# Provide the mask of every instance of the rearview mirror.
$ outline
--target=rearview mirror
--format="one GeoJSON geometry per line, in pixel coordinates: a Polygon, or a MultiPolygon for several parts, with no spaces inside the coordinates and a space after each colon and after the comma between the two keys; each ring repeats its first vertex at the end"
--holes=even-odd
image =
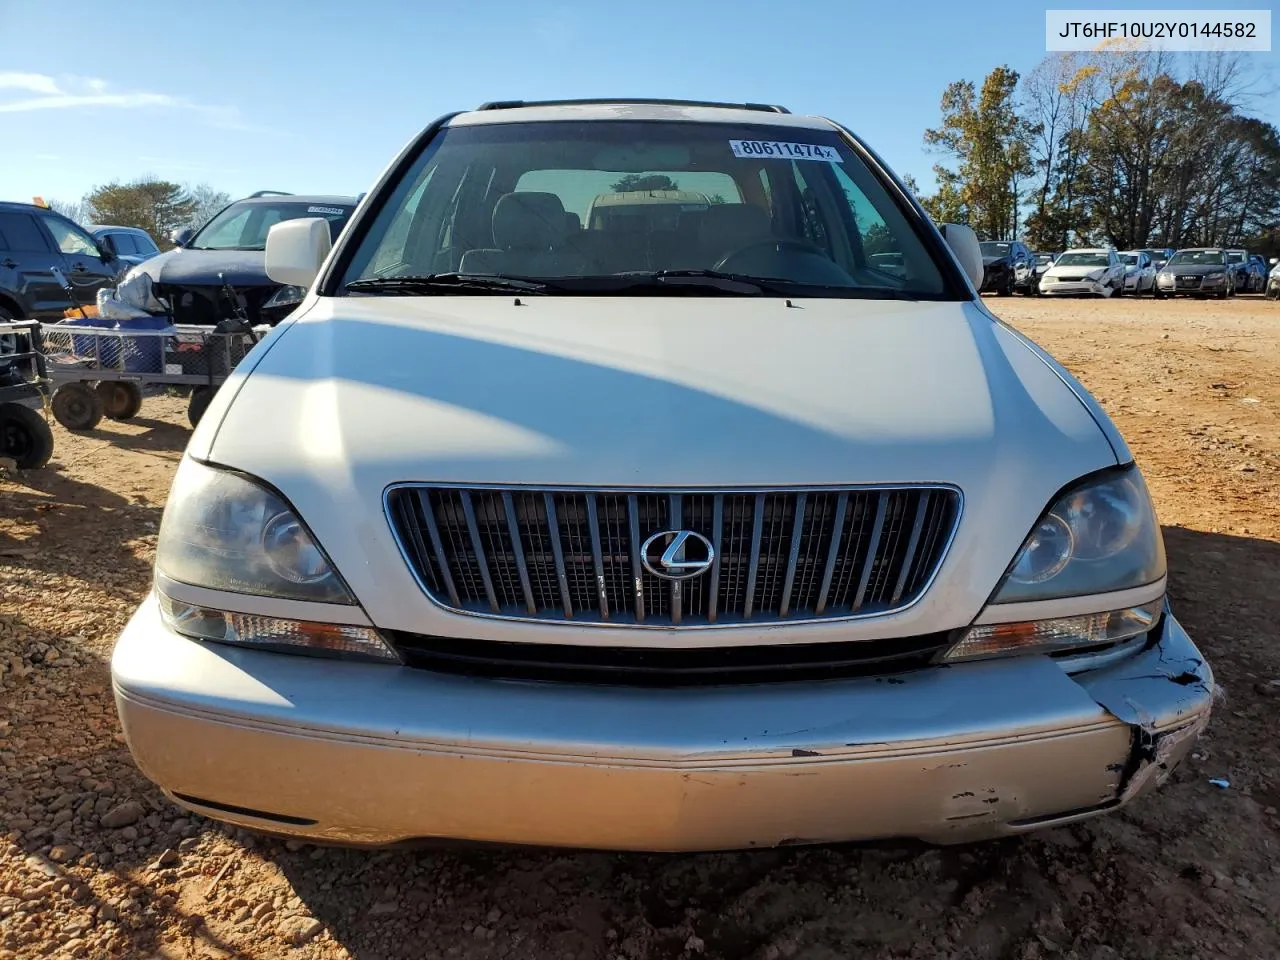
{"type": "Polygon", "coordinates": [[[975,288],[980,287],[983,281],[984,271],[981,247],[974,231],[968,226],[957,224],[946,223],[941,225],[941,232],[963,270],[975,288]]]}
{"type": "Polygon", "coordinates": [[[183,227],[172,232],[169,239],[178,247],[185,247],[193,237],[195,232],[191,227],[183,227]]]}
{"type": "Polygon", "coordinates": [[[268,277],[278,283],[306,288],[310,287],[329,253],[332,243],[328,221],[323,218],[298,218],[274,224],[268,231],[265,254],[265,266],[268,277]]]}

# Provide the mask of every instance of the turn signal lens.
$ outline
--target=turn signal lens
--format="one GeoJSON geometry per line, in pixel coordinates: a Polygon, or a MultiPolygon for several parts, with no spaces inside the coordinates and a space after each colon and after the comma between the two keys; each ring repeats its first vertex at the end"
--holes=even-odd
{"type": "Polygon", "coordinates": [[[158,593],[162,618],[172,630],[190,638],[290,653],[368,658],[399,663],[398,657],[374,629],[361,626],[301,621],[205,608],[158,593]]]}
{"type": "Polygon", "coordinates": [[[1157,600],[1141,606],[1108,612],[1040,620],[973,626],[965,635],[943,658],[948,661],[963,660],[1024,653],[1055,653],[1117,643],[1148,632],[1158,619],[1163,601],[1157,600]]]}

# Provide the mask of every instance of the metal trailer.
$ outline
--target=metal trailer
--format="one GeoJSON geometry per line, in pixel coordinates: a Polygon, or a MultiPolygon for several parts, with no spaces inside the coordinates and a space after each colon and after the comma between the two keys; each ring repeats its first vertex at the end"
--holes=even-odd
{"type": "Polygon", "coordinates": [[[45,414],[49,385],[41,338],[41,326],[36,320],[0,321],[0,456],[11,461],[20,469],[36,469],[46,465],[53,452],[54,438],[45,414]]]}
{"type": "Polygon", "coordinates": [[[220,384],[270,327],[252,327],[235,317],[210,327],[176,325],[163,330],[93,327],[82,321],[43,324],[44,356],[53,389],[51,407],[56,420],[71,431],[90,431],[103,419],[128,420],[141,412],[144,387],[167,386],[189,389],[188,420],[195,427],[220,384]]]}

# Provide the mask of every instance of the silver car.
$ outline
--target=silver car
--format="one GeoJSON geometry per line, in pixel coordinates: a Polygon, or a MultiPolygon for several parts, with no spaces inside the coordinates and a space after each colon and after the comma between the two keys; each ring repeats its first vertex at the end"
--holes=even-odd
{"type": "Polygon", "coordinates": [[[1168,606],[1162,532],[1139,468],[1108,416],[1064,368],[982,305],[982,252],[971,228],[935,224],[865,145],[837,122],[758,105],[579,101],[493,104],[432,123],[385,172],[333,248],[323,218],[289,219],[270,230],[265,265],[273,281],[307,289],[301,305],[254,349],[214,398],[183,456],[159,531],[154,589],[119,637],[111,667],[119,715],[136,762],[179,805],[244,826],[323,841],[386,844],[423,837],[613,849],[702,851],[900,836],[946,843],[1013,835],[1118,810],[1166,779],[1208,721],[1214,686],[1211,670],[1168,606]],[[711,201],[670,220],[616,216],[593,226],[586,209],[603,191],[637,189],[636,180],[704,193],[711,201]]]}

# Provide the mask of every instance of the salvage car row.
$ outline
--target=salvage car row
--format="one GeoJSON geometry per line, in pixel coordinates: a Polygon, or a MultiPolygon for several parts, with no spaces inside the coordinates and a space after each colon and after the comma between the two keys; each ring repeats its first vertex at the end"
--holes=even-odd
{"type": "Polygon", "coordinates": [[[981,291],[1005,295],[1019,292],[1030,295],[1079,295],[1103,297],[1150,294],[1157,298],[1182,294],[1227,297],[1242,293],[1264,293],[1269,283],[1267,262],[1260,256],[1241,249],[1209,248],[1115,250],[1107,247],[1073,248],[1057,254],[1033,252],[1020,241],[983,241],[982,246],[984,269],[981,291]]]}

